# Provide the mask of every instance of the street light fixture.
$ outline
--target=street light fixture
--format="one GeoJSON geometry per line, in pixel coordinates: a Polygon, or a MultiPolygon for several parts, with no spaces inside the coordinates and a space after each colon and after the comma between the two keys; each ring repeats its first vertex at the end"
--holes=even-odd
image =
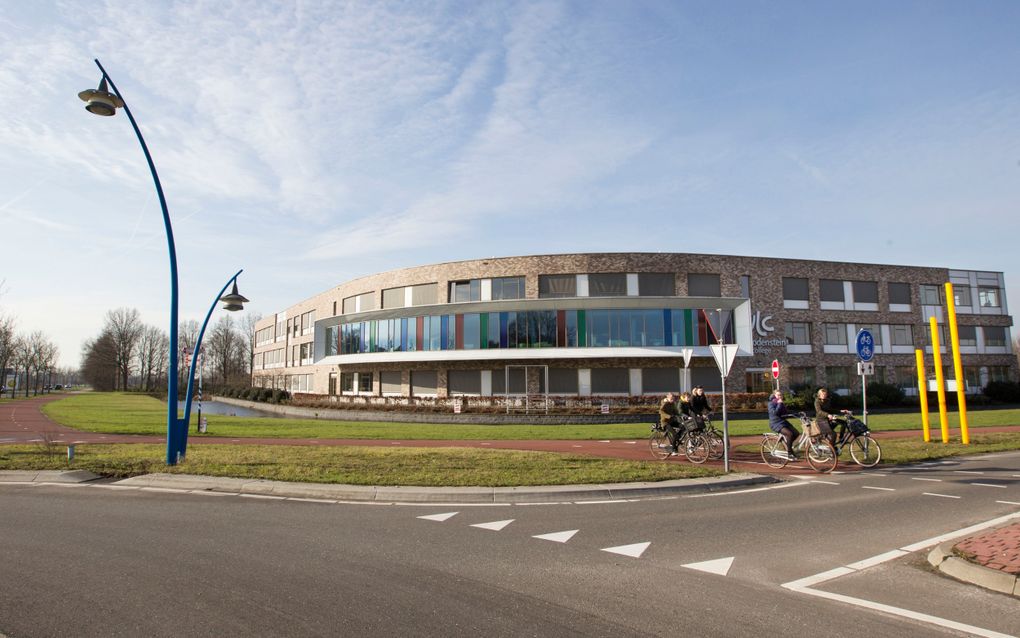
{"type": "MultiPolygon", "coordinates": [[[[162,213],[167,240],[170,266],[171,294],[169,336],[170,344],[168,378],[167,437],[167,452],[166,461],[168,465],[175,465],[186,453],[187,430],[191,403],[191,389],[197,357],[192,360],[188,375],[185,414],[183,420],[177,417],[179,339],[178,332],[178,273],[175,244],[167,204],[155,166],[144,139],[130,110],[116,86],[99,61],[95,59],[95,63],[103,75],[97,89],[89,89],[79,93],[78,97],[86,103],[85,109],[94,114],[106,117],[115,115],[118,108],[123,108],[133,128],[149,167],[157,193],[162,213]]],[[[227,304],[225,309],[233,311],[242,309],[243,303],[249,301],[237,293],[236,280],[241,271],[238,271],[225,285],[209,310],[195,346],[195,352],[200,350],[202,336],[217,301],[222,298],[227,304]],[[234,286],[231,295],[222,295],[231,282],[234,286]]]]}

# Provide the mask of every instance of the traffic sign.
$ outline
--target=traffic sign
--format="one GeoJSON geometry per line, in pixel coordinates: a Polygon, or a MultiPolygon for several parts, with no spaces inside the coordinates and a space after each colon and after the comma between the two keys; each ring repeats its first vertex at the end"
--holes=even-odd
{"type": "Polygon", "coordinates": [[[778,360],[773,360],[771,367],[772,375],[774,379],[778,379],[780,374],[780,365],[778,360]]]}
{"type": "Polygon", "coordinates": [[[709,346],[711,351],[723,378],[727,377],[731,368],[739,347],[736,344],[712,344],[709,346]]]}
{"type": "Polygon", "coordinates": [[[875,374],[875,367],[874,362],[858,362],[858,376],[871,376],[875,374]]]}
{"type": "Polygon", "coordinates": [[[865,329],[863,329],[858,332],[856,340],[856,350],[859,357],[863,362],[871,361],[874,355],[874,339],[872,333],[865,329]]]}

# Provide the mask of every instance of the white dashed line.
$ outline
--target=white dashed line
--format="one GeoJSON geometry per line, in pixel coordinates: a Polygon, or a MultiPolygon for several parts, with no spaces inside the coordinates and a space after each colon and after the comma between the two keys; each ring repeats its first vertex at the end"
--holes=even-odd
{"type": "Polygon", "coordinates": [[[1002,501],[996,501],[996,503],[1001,504],[1016,505],[1020,506],[1020,502],[1002,501]]]}
{"type": "Polygon", "coordinates": [[[1005,489],[1007,487],[1006,485],[1002,485],[982,483],[972,482],[974,483],[970,483],[971,485],[978,486],[988,487],[1001,488],[1005,489]]]}
{"type": "Polygon", "coordinates": [[[930,478],[926,478],[912,477],[912,479],[910,480],[921,481],[938,482],[942,482],[942,479],[930,478]]]}
{"type": "Polygon", "coordinates": [[[862,489],[876,490],[883,491],[897,491],[893,488],[878,487],[870,486],[862,486],[862,489]]]}
{"type": "Polygon", "coordinates": [[[945,498],[956,499],[960,499],[960,496],[940,494],[936,493],[929,493],[925,492],[923,495],[945,498]]]}
{"type": "Polygon", "coordinates": [[[979,471],[957,470],[953,471],[957,473],[974,474],[983,474],[986,472],[980,471],[979,471]]]}

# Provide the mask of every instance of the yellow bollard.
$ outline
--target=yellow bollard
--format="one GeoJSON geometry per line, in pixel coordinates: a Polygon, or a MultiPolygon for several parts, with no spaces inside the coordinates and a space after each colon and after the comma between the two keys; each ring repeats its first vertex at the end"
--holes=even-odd
{"type": "Polygon", "coordinates": [[[924,442],[930,442],[931,438],[927,392],[927,381],[924,366],[923,350],[917,349],[915,351],[918,380],[919,395],[922,418],[923,432],[923,438],[924,442]]]}
{"type": "Polygon", "coordinates": [[[953,286],[951,282],[946,282],[945,286],[951,341],[953,356],[954,372],[956,380],[960,422],[961,440],[964,445],[969,444],[969,431],[967,419],[965,388],[959,342],[957,320],[955,308],[955,298],[953,292],[953,286]]]}
{"type": "Polygon", "coordinates": [[[941,361],[940,342],[936,317],[932,316],[930,319],[931,340],[935,370],[940,416],[942,443],[949,443],[949,433],[946,403],[945,385],[944,374],[941,361]]]}

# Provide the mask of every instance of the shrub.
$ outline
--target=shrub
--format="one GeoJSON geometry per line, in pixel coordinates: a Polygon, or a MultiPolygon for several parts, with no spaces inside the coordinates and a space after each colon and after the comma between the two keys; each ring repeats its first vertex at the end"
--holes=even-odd
{"type": "Polygon", "coordinates": [[[869,406],[898,406],[903,404],[905,396],[901,388],[895,385],[884,383],[874,383],[867,386],[867,394],[869,406]]]}
{"type": "Polygon", "coordinates": [[[274,389],[270,391],[269,397],[267,400],[275,404],[282,403],[290,399],[290,395],[288,391],[283,389],[274,389]]]}
{"type": "Polygon", "coordinates": [[[983,390],[984,394],[991,400],[995,402],[1008,403],[1020,403],[1020,383],[1015,382],[997,381],[992,381],[983,390]]]}

